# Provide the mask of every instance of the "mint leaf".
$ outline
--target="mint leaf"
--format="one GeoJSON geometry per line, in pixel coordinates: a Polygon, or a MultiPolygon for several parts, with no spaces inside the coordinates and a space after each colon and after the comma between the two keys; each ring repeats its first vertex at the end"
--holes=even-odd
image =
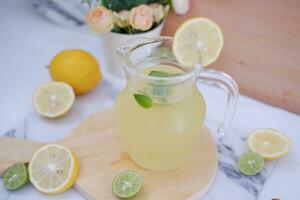
{"type": "Polygon", "coordinates": [[[138,104],[144,108],[148,109],[149,108],[152,106],[152,102],[153,103],[151,98],[145,95],[140,94],[136,94],[135,92],[134,97],[138,104]]]}
{"type": "Polygon", "coordinates": [[[160,71],[151,71],[148,75],[148,76],[159,77],[171,77],[180,75],[183,73],[171,73],[160,71]]]}

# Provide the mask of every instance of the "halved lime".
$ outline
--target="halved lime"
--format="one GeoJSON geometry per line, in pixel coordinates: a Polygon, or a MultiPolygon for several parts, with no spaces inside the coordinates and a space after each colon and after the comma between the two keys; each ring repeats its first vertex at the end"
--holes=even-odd
{"type": "Polygon", "coordinates": [[[238,163],[238,168],[244,175],[248,175],[249,176],[254,175],[258,173],[263,169],[264,165],[264,160],[262,156],[257,153],[251,152],[249,152],[244,154],[239,158],[238,163]]]}
{"type": "Polygon", "coordinates": [[[137,172],[133,171],[125,171],[118,174],[117,175],[114,179],[112,185],[112,189],[114,193],[117,197],[124,198],[130,198],[136,195],[140,190],[142,186],[143,182],[142,176],[137,172]]]}
{"type": "Polygon", "coordinates": [[[4,187],[8,189],[9,190],[15,190],[21,188],[28,183],[29,179],[28,176],[28,172],[27,168],[24,163],[15,163],[15,164],[8,168],[5,173],[3,177],[3,181],[4,187]]]}

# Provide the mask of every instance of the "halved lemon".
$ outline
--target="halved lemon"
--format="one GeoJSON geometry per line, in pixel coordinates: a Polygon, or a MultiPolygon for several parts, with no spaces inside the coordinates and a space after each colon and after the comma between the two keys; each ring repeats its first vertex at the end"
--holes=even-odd
{"type": "Polygon", "coordinates": [[[38,191],[48,194],[56,194],[61,193],[65,191],[73,185],[77,177],[79,170],[79,164],[77,159],[74,153],[69,149],[63,146],[55,144],[51,144],[43,147],[36,151],[33,156],[31,160],[28,168],[29,172],[29,177],[31,182],[38,191]]]}
{"type": "Polygon", "coordinates": [[[289,152],[291,144],[289,139],[285,136],[276,130],[274,129],[269,128],[267,129],[260,129],[256,130],[251,133],[250,134],[248,138],[248,145],[251,150],[261,155],[264,159],[269,160],[274,160],[279,158],[285,155],[289,152]]]}
{"type": "Polygon", "coordinates": [[[33,99],[33,103],[35,108],[37,112],[43,116],[51,118],[53,118],[61,116],[68,112],[74,103],[75,99],[75,95],[73,90],[71,86],[65,83],[61,82],[49,82],[51,83],[44,84],[39,87],[34,94],[33,99]]]}
{"type": "Polygon", "coordinates": [[[204,66],[210,65],[212,63],[216,61],[220,54],[223,47],[223,36],[222,32],[220,28],[216,23],[211,20],[206,18],[199,17],[190,19],[184,22],[177,30],[174,37],[173,48],[173,53],[179,63],[183,65],[188,67],[192,67],[200,63],[204,66]]]}

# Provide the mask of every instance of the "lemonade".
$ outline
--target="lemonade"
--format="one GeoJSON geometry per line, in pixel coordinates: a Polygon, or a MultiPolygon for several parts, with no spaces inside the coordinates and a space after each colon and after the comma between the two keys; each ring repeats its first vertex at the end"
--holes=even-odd
{"type": "MultiPolygon", "coordinates": [[[[116,103],[116,118],[118,130],[127,148],[129,154],[135,163],[144,168],[157,171],[166,171],[175,169],[182,165],[184,162],[193,151],[202,131],[206,110],[206,106],[203,97],[198,91],[193,80],[177,83],[179,84],[166,84],[160,79],[156,84],[139,81],[135,82],[129,81],[126,87],[117,98],[116,103]],[[134,97],[137,90],[141,93],[141,91],[146,93],[150,98],[154,99],[154,103],[148,110],[138,104],[134,97]]],[[[148,75],[152,70],[176,74],[180,73],[184,73],[182,69],[176,67],[165,65],[158,65],[145,68],[139,72],[148,75]]]]}
{"type": "MultiPolygon", "coordinates": [[[[221,32],[215,37],[206,37],[202,26],[186,26],[190,23],[186,23],[176,33],[174,38],[170,37],[142,38],[138,37],[128,41],[117,49],[119,60],[126,75],[127,84],[118,97],[115,104],[117,129],[130,156],[136,164],[148,170],[161,171],[173,170],[183,165],[192,153],[204,154],[207,152],[193,152],[196,146],[202,142],[201,134],[204,130],[204,120],[206,112],[205,102],[199,91],[204,83],[224,91],[227,95],[225,115],[217,131],[218,136],[223,137],[230,126],[235,112],[238,98],[238,89],[236,83],[229,75],[216,70],[204,68],[203,65],[213,62],[219,54],[222,46],[222,36],[221,32]],[[195,50],[195,42],[201,46],[200,50],[195,50]],[[203,54],[201,48],[205,46],[207,51],[203,54]],[[201,83],[200,88],[195,87],[197,82],[201,83]],[[212,39],[221,42],[217,43],[211,43],[212,39]],[[204,56],[204,63],[200,62],[204,56]],[[187,51],[182,51],[182,46],[187,51]],[[193,62],[188,62],[193,57],[193,62]],[[198,37],[187,37],[189,35],[198,37]]],[[[191,20],[192,24],[207,24],[215,30],[219,30],[211,21],[200,18],[191,20]]]]}

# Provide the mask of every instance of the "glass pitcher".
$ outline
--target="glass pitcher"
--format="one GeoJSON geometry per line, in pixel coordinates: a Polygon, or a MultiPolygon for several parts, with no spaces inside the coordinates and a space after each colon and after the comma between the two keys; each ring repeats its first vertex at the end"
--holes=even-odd
{"type": "Polygon", "coordinates": [[[127,82],[126,86],[117,98],[115,108],[117,128],[132,160],[138,165],[146,169],[154,171],[168,171],[180,167],[193,151],[198,140],[201,139],[201,134],[203,130],[206,111],[206,105],[203,97],[196,87],[196,82],[208,83],[226,91],[228,96],[227,101],[227,107],[224,119],[218,130],[222,137],[229,127],[234,115],[238,98],[238,89],[234,80],[225,73],[210,69],[202,68],[200,63],[193,67],[185,67],[178,63],[172,52],[172,45],[173,39],[170,37],[158,37],[156,38],[137,38],[129,41],[116,50],[126,75],[127,82]]]}

